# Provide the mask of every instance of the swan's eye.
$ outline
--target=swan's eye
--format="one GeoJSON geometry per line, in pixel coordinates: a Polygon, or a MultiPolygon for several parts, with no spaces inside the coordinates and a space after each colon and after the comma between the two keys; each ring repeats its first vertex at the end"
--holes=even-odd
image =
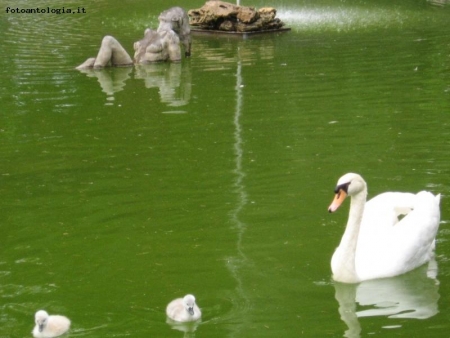
{"type": "Polygon", "coordinates": [[[338,185],[335,189],[335,193],[339,195],[341,190],[348,194],[348,188],[351,182],[349,182],[347,183],[342,184],[338,185]]]}

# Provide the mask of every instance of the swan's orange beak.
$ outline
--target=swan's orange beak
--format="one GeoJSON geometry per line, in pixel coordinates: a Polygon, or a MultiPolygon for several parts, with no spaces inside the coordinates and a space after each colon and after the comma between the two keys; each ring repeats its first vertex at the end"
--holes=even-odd
{"type": "Polygon", "coordinates": [[[331,213],[336,211],[340,206],[343,202],[347,196],[347,194],[343,189],[339,189],[337,193],[335,195],[334,199],[328,209],[329,212],[331,213]]]}

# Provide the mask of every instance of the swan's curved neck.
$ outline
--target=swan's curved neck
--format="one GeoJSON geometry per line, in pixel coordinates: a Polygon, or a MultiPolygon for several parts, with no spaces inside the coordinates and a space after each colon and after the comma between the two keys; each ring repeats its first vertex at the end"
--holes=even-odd
{"type": "Polygon", "coordinates": [[[332,267],[335,280],[348,283],[355,283],[360,281],[356,272],[355,261],[356,252],[358,241],[360,226],[362,220],[367,193],[366,188],[364,190],[351,197],[351,201],[349,215],[347,225],[339,246],[333,258],[332,267]]]}

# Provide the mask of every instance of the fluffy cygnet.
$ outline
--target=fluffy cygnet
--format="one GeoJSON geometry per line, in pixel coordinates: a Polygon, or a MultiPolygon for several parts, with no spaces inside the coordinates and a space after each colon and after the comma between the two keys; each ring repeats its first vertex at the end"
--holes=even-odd
{"type": "Polygon", "coordinates": [[[63,334],[69,330],[71,323],[69,319],[63,316],[57,315],[51,315],[49,316],[47,312],[43,310],[38,310],[35,315],[35,321],[36,325],[32,331],[34,338],[50,338],[59,336],[63,334]]]}
{"type": "Polygon", "coordinates": [[[169,318],[175,321],[180,322],[187,322],[194,321],[198,320],[201,316],[201,312],[198,306],[196,305],[194,295],[189,294],[182,298],[178,298],[174,300],[169,303],[166,309],[166,313],[169,318]]]}

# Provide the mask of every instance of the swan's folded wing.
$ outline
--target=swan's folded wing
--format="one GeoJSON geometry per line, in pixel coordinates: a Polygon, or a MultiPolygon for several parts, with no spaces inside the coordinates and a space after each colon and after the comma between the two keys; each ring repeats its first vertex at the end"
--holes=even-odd
{"type": "Polygon", "coordinates": [[[435,237],[438,229],[440,216],[439,205],[439,197],[427,192],[421,192],[415,195],[407,193],[386,193],[378,196],[366,203],[366,207],[362,221],[355,261],[358,273],[363,279],[387,277],[401,274],[413,269],[427,262],[431,256],[435,237]],[[412,210],[404,218],[398,220],[398,211],[407,211],[412,210]]]}
{"type": "Polygon", "coordinates": [[[439,202],[440,196],[435,196],[428,192],[422,191],[416,195],[416,202],[413,211],[400,221],[396,227],[393,235],[399,244],[398,247],[398,253],[399,257],[403,256],[404,263],[416,267],[428,261],[431,257],[434,246],[435,239],[439,227],[440,217],[440,213],[439,202]]]}

